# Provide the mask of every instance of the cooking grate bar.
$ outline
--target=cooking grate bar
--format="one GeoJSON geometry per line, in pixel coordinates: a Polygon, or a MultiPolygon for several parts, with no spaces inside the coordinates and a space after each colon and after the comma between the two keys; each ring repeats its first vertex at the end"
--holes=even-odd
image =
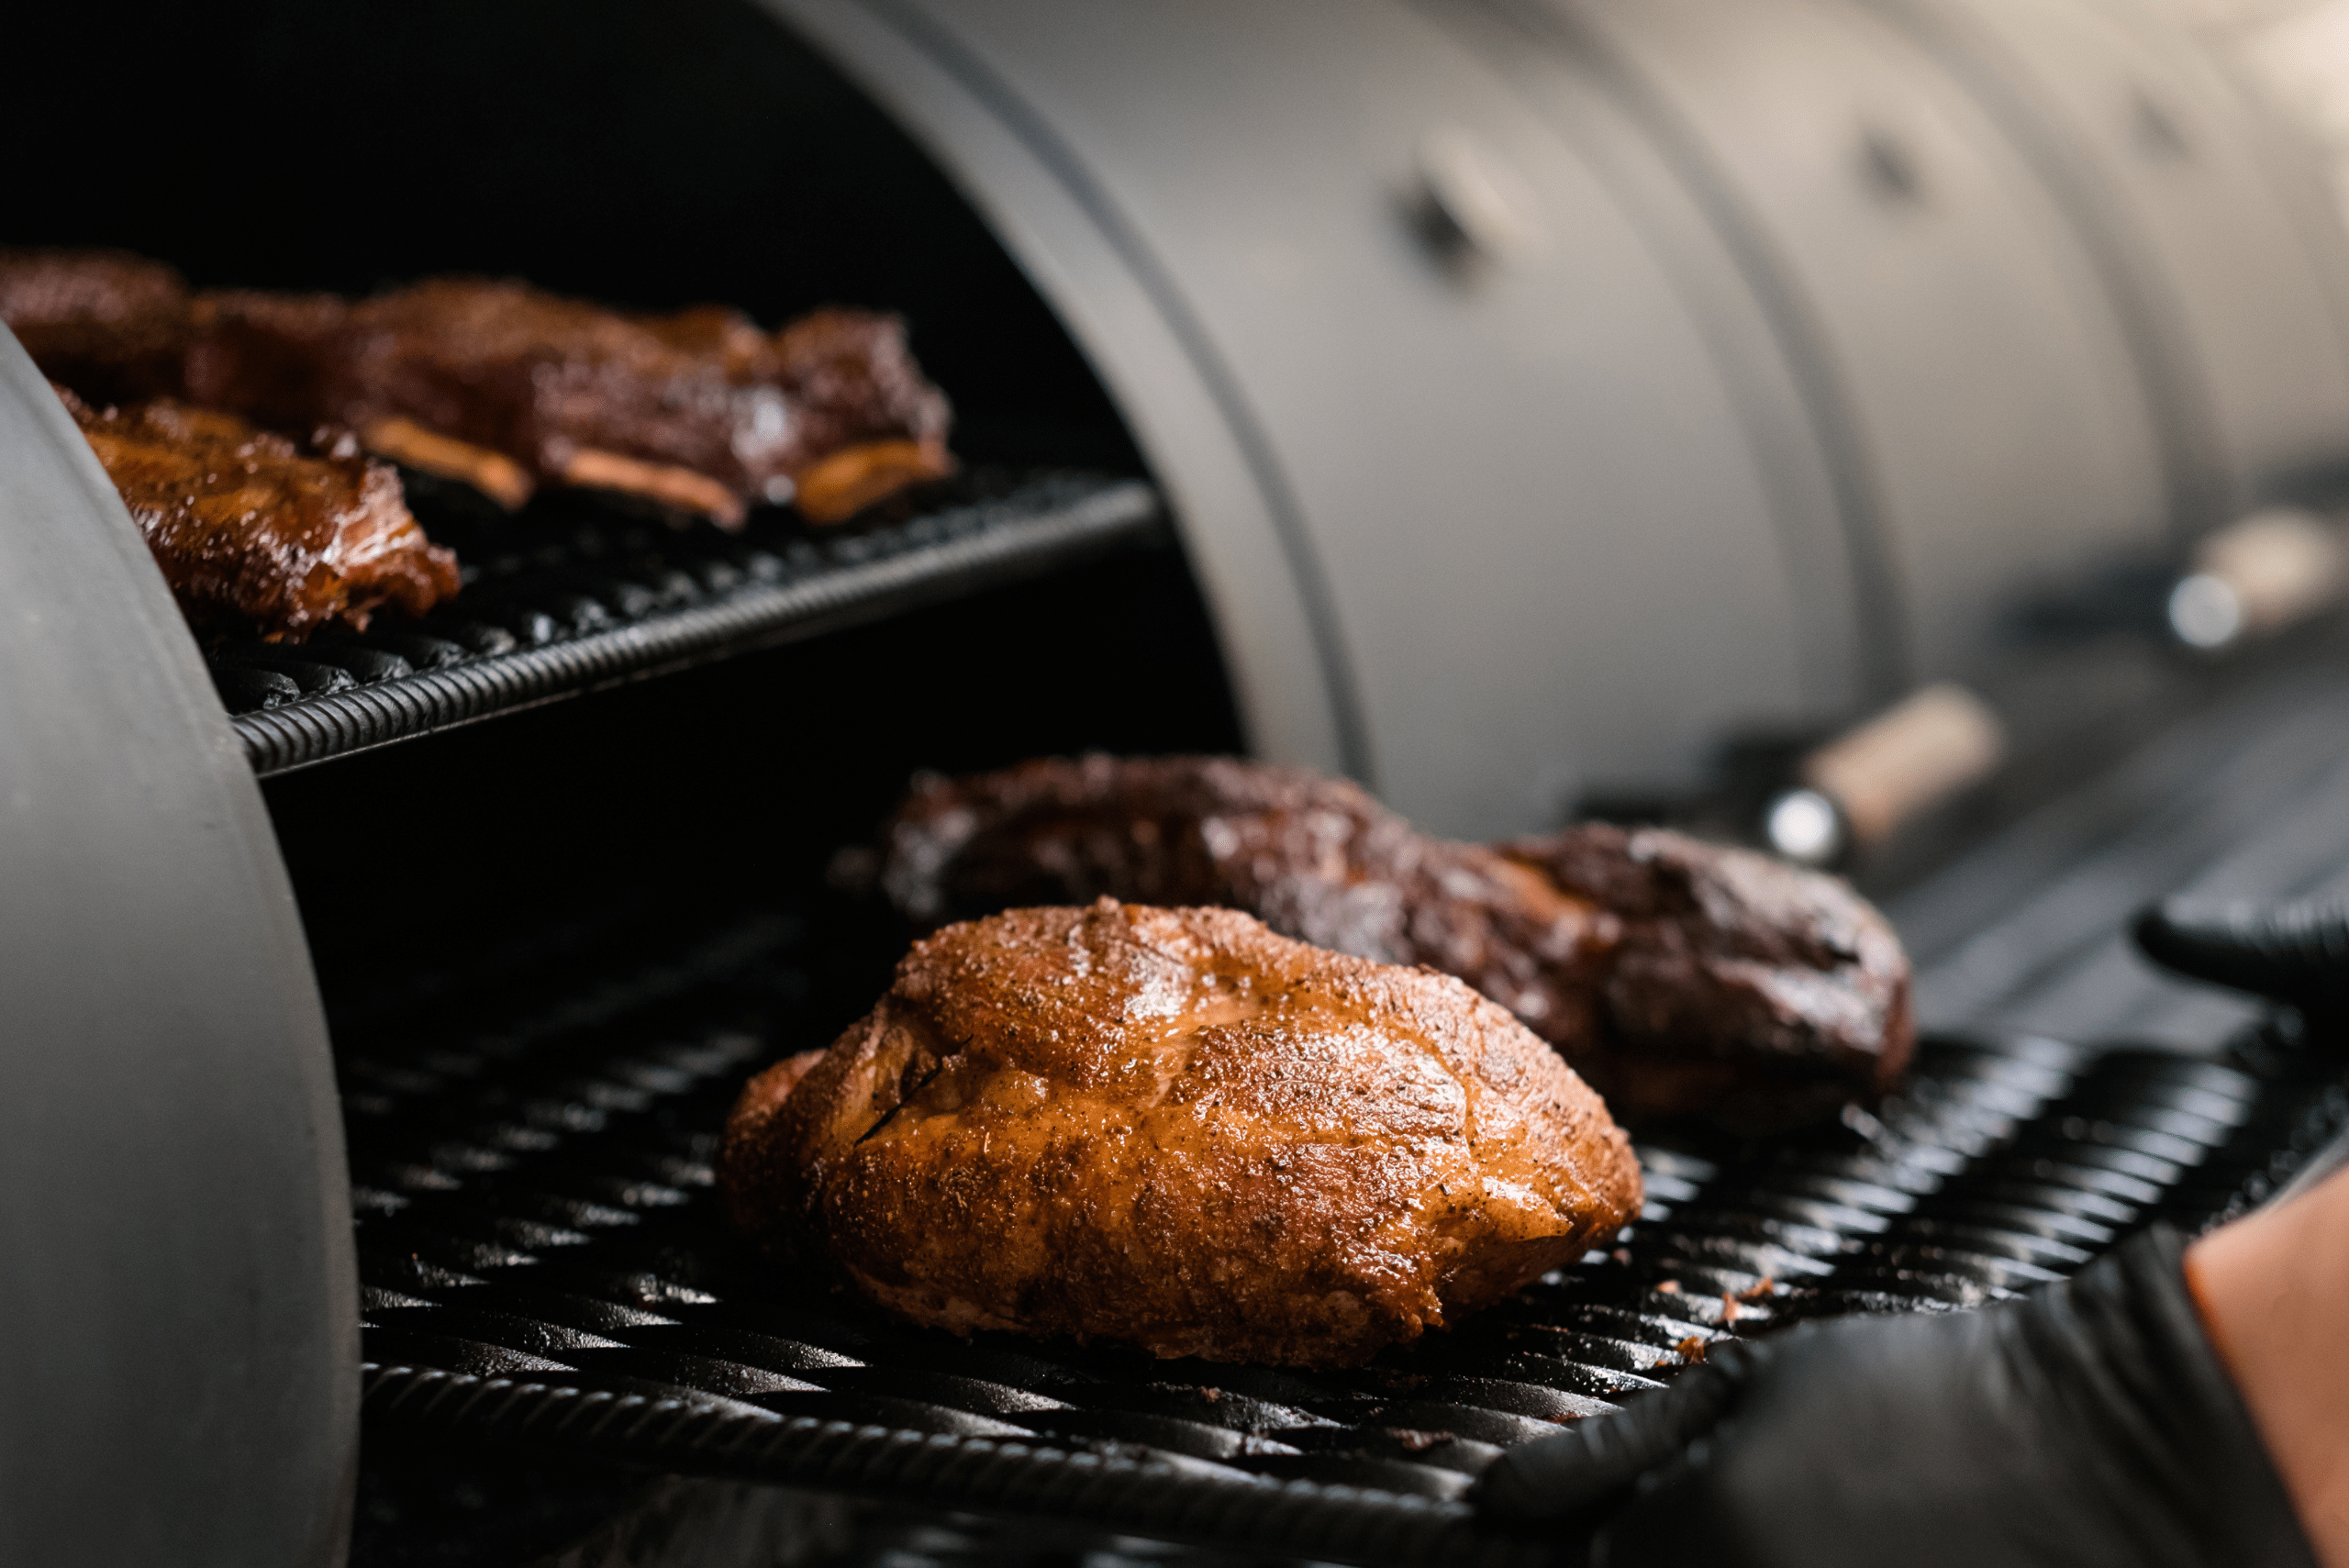
{"type": "Polygon", "coordinates": [[[464,591],[419,622],[382,616],[366,634],[326,633],[298,647],[250,642],[212,650],[210,669],[254,771],[263,777],[706,661],[726,658],[1045,572],[1108,550],[1168,538],[1157,493],[1141,481],[1053,471],[975,478],[846,531],[813,529],[769,508],[735,536],[704,526],[682,530],[576,496],[551,496],[519,517],[492,523],[434,511],[419,495],[417,507],[436,537],[454,543],[468,564],[464,591]]]}
{"type": "Polygon", "coordinates": [[[1067,1451],[977,1437],[955,1440],[864,1425],[721,1410],[701,1404],[441,1373],[370,1367],[364,1394],[369,1412],[416,1429],[585,1451],[663,1470],[746,1478],[826,1491],[1016,1515],[1034,1515],[1163,1540],[1245,1544],[1261,1551],[1358,1562],[1457,1562],[1474,1568],[1531,1568],[1553,1558],[1547,1544],[1477,1533],[1466,1506],[1340,1485],[1266,1482],[1155,1456],[1067,1451]]]}

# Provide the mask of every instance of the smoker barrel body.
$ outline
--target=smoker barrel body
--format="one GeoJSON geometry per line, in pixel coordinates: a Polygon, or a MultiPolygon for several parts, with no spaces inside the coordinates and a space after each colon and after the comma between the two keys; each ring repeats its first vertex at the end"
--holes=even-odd
{"type": "Polygon", "coordinates": [[[2019,592],[2090,572],[2103,561],[2160,550],[2165,519],[2156,431],[2120,323],[2073,224],[1998,124],[1910,41],[1863,10],[1831,0],[1763,0],[1754,6],[1560,0],[1577,45],[1601,52],[1649,104],[1660,134],[1687,139],[1692,160],[1720,183],[1732,220],[1753,228],[1753,251],[1784,272],[1783,296],[1802,314],[1864,442],[1861,457],[1897,586],[1910,668],[1920,676],[1966,675],[1984,662],[1998,611],[2019,592]]]}
{"type": "Polygon", "coordinates": [[[2006,655],[2018,612],[2183,550],[2196,533],[2349,452],[2336,226],[2293,148],[2184,39],[2087,0],[1767,0],[1764,3],[1461,0],[1323,9],[1194,4],[1109,11],[1055,0],[770,0],[914,129],[989,217],[1102,371],[1170,492],[1223,627],[1234,680],[1262,751],[1358,772],[1408,814],[1459,835],[1537,826],[1594,786],[1691,787],[1725,734],[1837,723],[1925,678],[1975,677],[2006,655]],[[1457,135],[1481,150],[1526,209],[1514,254],[1432,255],[1410,221],[1429,140],[1457,135]]]}
{"type": "Polygon", "coordinates": [[[2245,506],[2332,480],[2348,446],[2349,264],[2309,148],[2242,91],[2199,46],[2126,0],[1801,0],[1754,6],[1542,0],[1505,8],[1540,21],[1667,149],[1739,255],[1835,442],[1855,550],[1882,552],[1874,583],[1889,600],[1869,628],[1898,643],[1891,661],[1915,678],[1973,677],[2002,654],[2017,609],[2080,591],[2110,569],[2160,562],[2245,506]]]}
{"type": "Polygon", "coordinates": [[[0,1562],[327,1566],[342,1561],[358,1438],[357,1288],[341,1124],[319,1006],[297,915],[256,784],[147,548],[77,430],[12,336],[0,330],[0,1062],[8,1078],[0,1113],[0,1562]]]}
{"type": "Polygon", "coordinates": [[[2082,231],[2153,394],[2177,535],[2184,539],[2341,462],[2349,416],[2349,250],[2311,149],[2232,78],[2223,62],[2134,0],[1861,0],[1877,15],[1913,38],[1999,120],[2082,231]]]}

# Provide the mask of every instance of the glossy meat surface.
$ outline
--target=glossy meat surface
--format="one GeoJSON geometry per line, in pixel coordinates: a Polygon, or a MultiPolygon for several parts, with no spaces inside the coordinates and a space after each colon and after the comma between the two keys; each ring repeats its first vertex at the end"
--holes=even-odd
{"type": "Polygon", "coordinates": [[[1848,1099],[1871,1099],[1898,1079],[1911,1051],[1908,963],[1887,923],[1838,880],[1662,830],[1591,826],[1489,848],[1423,836],[1353,784],[1295,769],[1223,758],[1114,759],[1040,760],[985,776],[920,780],[885,830],[882,884],[900,911],[924,924],[1014,905],[1101,896],[1236,906],[1305,941],[1386,962],[1424,963],[1465,979],[1545,1038],[1632,1123],[1703,1117],[1757,1130],[1831,1113],[1848,1099]]]}
{"type": "Polygon", "coordinates": [[[1619,931],[1598,985],[1598,1011],[1605,1022],[1603,1049],[1588,1060],[1587,1073],[1620,1114],[1635,1124],[1701,1116],[1754,1130],[1831,1116],[1850,1100],[1872,1102],[1897,1084],[1913,1051],[1909,963],[1889,923],[1843,882],[1741,849],[1702,842],[1667,830],[1587,824],[1556,834],[1506,841],[1494,848],[1568,894],[1608,910],[1619,931]]]}
{"type": "Polygon", "coordinates": [[[200,632],[251,631],[274,639],[299,639],[332,620],[363,629],[373,611],[388,604],[414,615],[457,592],[460,578],[454,555],[430,543],[407,510],[394,471],[358,455],[304,456],[284,438],[256,429],[233,416],[160,400],[120,409],[94,409],[62,387],[58,390],[136,521],[190,624],[200,632]]]}
{"type": "Polygon", "coordinates": [[[947,473],[948,403],[912,361],[899,317],[865,312],[824,310],[768,335],[736,312],[709,306],[664,317],[633,317],[507,282],[440,278],[352,303],[334,296],[227,293],[203,298],[201,334],[188,359],[188,395],[284,428],[332,422],[369,434],[391,420],[510,458],[540,480],[634,490],[731,519],[750,499],[787,500],[801,491],[803,509],[824,511],[825,460],[867,447],[903,448],[903,481],[947,473]]]}
{"type": "Polygon", "coordinates": [[[952,409],[912,357],[901,317],[863,310],[820,309],[769,334],[734,310],[708,306],[663,316],[633,316],[507,281],[435,278],[356,302],[334,295],[228,291],[193,294],[172,268],[117,251],[0,250],[0,314],[49,376],[98,404],[167,395],[229,411],[298,438],[325,426],[354,430],[370,450],[475,487],[514,508],[541,482],[610,490],[733,524],[751,501],[792,502],[813,522],[837,522],[902,487],[954,472],[946,443],[952,409]]]}
{"type": "Polygon", "coordinates": [[[792,1058],[751,1082],[729,1120],[718,1178],[737,1224],[784,1258],[823,1263],[899,1317],[963,1331],[984,1329],[1132,1342],[1160,1355],[1307,1365],[1348,1365],[1494,1302],[1612,1236],[1641,1203],[1637,1162],[1595,1094],[1507,1013],[1449,977],[1372,962],[1286,940],[1235,910],[1147,908],[1104,900],[1089,907],[1026,908],[950,928],[915,946],[880,1004],[818,1059],[792,1058]]]}
{"type": "Polygon", "coordinates": [[[1117,759],[1097,755],[1073,761],[1048,758],[968,780],[921,779],[885,830],[885,887],[900,910],[922,923],[985,913],[1009,905],[1109,896],[1158,903],[1210,903],[1245,909],[1287,936],[1384,962],[1427,964],[1462,977],[1560,1041],[1584,1041],[1594,1029],[1587,984],[1614,934],[1611,921],[1589,901],[1562,895],[1542,877],[1483,848],[1425,837],[1353,784],[1298,769],[1223,758],[1117,759]]]}
{"type": "Polygon", "coordinates": [[[171,268],[121,251],[0,249],[0,316],[46,375],[100,403],[136,400],[178,393],[183,358],[193,331],[192,297],[180,276],[171,268]]]}

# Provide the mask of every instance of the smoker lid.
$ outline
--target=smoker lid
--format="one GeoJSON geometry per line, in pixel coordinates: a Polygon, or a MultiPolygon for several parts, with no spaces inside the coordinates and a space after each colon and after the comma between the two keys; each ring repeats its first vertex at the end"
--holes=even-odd
{"type": "Polygon", "coordinates": [[[10,334],[0,337],[0,1408],[11,1414],[0,1457],[0,1562],[325,1564],[341,1562],[357,1443],[356,1299],[342,1137],[323,1023],[295,906],[257,788],[162,581],[123,506],[55,396],[10,334]]]}
{"type": "Polygon", "coordinates": [[[1253,751],[1358,777],[1431,831],[1477,838],[1547,825],[1566,799],[1619,780],[1693,784],[1722,730],[1754,722],[1825,722],[1854,705],[1853,591],[1833,554],[1785,536],[1780,492],[1657,245],[1585,155],[1428,7],[1380,2],[1093,7],[1055,0],[763,0],[894,112],[966,191],[1097,366],[1166,494],[1215,616],[1253,751]]]}

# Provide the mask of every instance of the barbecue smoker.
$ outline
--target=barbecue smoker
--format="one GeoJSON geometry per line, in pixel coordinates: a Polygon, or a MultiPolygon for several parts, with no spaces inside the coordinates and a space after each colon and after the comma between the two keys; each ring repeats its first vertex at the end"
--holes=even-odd
{"type": "Polygon", "coordinates": [[[770,514],[725,537],[557,495],[509,522],[417,485],[417,513],[475,572],[448,611],[299,648],[195,646],[104,475],[14,340],[0,340],[0,994],[12,1090],[0,1106],[0,1561],[340,1563],[442,1561],[637,1562],[975,1558],[1024,1542],[1163,1561],[1134,1539],[1360,1562],[1531,1560],[1531,1546],[1475,1533],[1461,1496],[1496,1452],[1660,1381],[1707,1340],[1808,1315],[1976,1303],[2065,1273],[2155,1217],[2192,1227],[2258,1199],[2349,1121],[2343,1082],[2283,1019],[2154,979],[2114,935],[2137,901],[2174,888],[2263,895],[2313,890],[2349,868],[2349,647],[2321,626],[2252,638],[2327,601],[2342,546],[2322,516],[2349,450],[2349,258],[2316,172],[2211,60],[2118,0],[1206,0],[1115,7],[1058,0],[863,0],[324,7],[255,4],[44,17],[12,89],[7,242],[126,246],[211,284],[346,289],[445,271],[503,274],[634,307],[721,299],[771,320],[829,300],[905,309],[926,366],[957,399],[963,479],[829,533],[770,514]],[[826,880],[914,770],[1084,749],[1252,751],[1357,775],[1427,828],[1483,837],[1614,805],[1750,831],[1776,791],[1809,781],[1875,842],[1855,866],[1911,943],[1932,1043],[1901,1098],[1806,1140],[1644,1147],[1651,1206],[1624,1242],[1453,1334],[1346,1375],[1142,1362],[1097,1350],[916,1333],[763,1273],[715,1220],[707,1166],[724,1105],[756,1063],[824,1040],[875,995],[904,935],[826,880]],[[1819,745],[1937,682],[2005,773],[1954,806],[1897,776],[1880,824],[1805,756],[1933,773],[1948,738],[1819,745]]]}

